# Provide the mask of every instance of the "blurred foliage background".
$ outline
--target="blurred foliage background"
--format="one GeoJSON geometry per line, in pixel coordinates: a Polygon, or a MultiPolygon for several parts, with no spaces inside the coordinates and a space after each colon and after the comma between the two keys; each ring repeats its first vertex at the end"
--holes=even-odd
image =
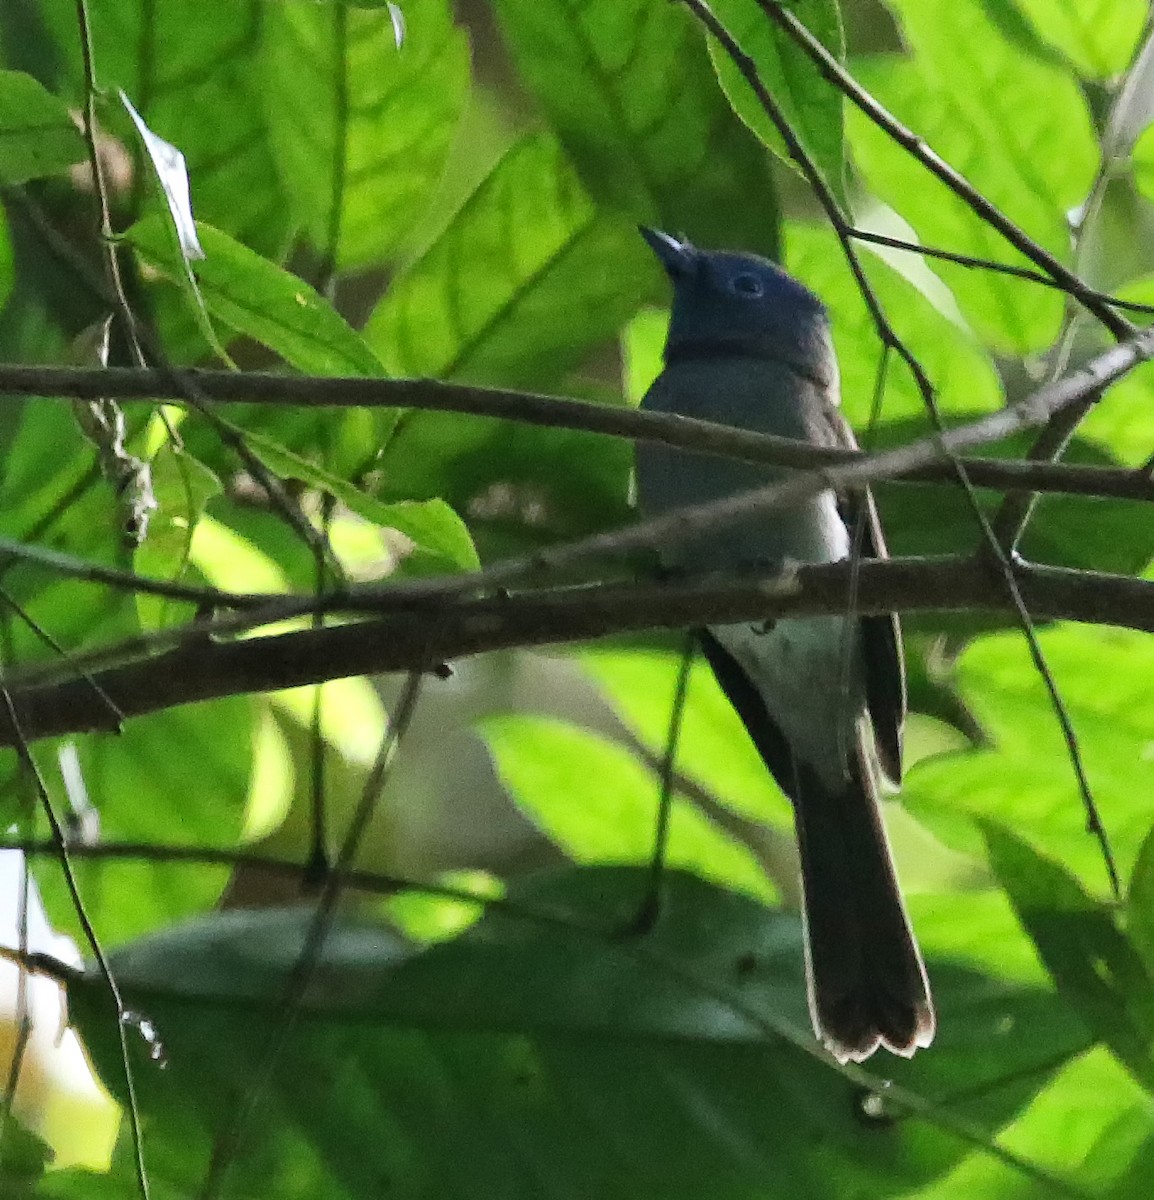
{"type": "MultiPolygon", "coordinates": [[[[52,983],[3,963],[8,1074],[0,1163],[4,1196],[141,1196],[121,1039],[127,1042],[145,1175],[154,1197],[467,1197],[1147,1196],[1154,1185],[1154,645],[1129,630],[1052,625],[1039,630],[1125,880],[1114,902],[1045,687],[1011,622],[954,613],[905,620],[912,702],[905,789],[887,816],[939,1004],[939,1041],[919,1057],[846,1072],[809,1053],[790,813],[703,665],[693,667],[681,737],[664,906],[652,934],[627,935],[645,886],[681,639],[659,635],[479,657],[426,682],[355,860],[363,885],[349,891],[306,987],[296,966],[315,921],[317,846],[340,843],[403,689],[385,678],[187,706],[130,722],[121,734],[45,740],[30,748],[55,811],[71,815],[73,879],[135,1019],[119,1023],[94,966],[68,986],[68,1012],[106,1093],[88,1076],[52,983]]],[[[875,447],[908,443],[933,428],[910,371],[892,359],[872,422],[882,344],[832,231],[746,87],[685,6],[662,0],[98,0],[3,0],[0,20],[0,362],[132,364],[123,328],[98,352],[108,251],[81,115],[88,103],[128,305],[173,362],[314,375],[423,376],[636,405],[659,367],[668,289],[636,223],[775,257],[821,295],[832,313],[848,417],[875,447]],[[203,260],[181,253],[157,168],[144,130],[184,154],[203,260]]],[[[788,6],[870,92],[1048,251],[1097,288],[1154,301],[1154,71],[1147,4],[1124,0],[796,0],[788,6]]],[[[428,411],[235,406],[216,409],[292,495],[354,580],[463,570],[630,522],[630,445],[589,433],[428,411]]],[[[0,405],[0,536],[142,574],[249,591],[310,590],[317,564],[215,422],[187,406],[96,406],[6,395],[0,405]]],[[[950,425],[996,410],[1111,344],[1107,333],[1054,289],[1027,278],[862,242],[859,253],[887,316],[925,368],[950,425]]],[[[860,229],[1021,268],[1026,259],[830,85],[753,0],[715,0],[835,195],[860,229]]],[[[5,549],[0,644],[5,677],[188,622],[193,607],[78,580],[5,549]]],[[[6,942],[79,962],[53,929],[92,951],[28,768],[10,753],[0,773],[10,872],[2,879],[6,942]]],[[[1042,502],[1022,544],[1027,558],[1077,568],[1149,576],[1154,525],[1144,504],[1064,496],[1042,502]]],[[[1141,367],[1112,388],[1079,426],[1068,460],[1138,467],[1154,454],[1154,372],[1141,367]]],[[[971,553],[980,534],[962,494],[945,486],[885,485],[879,496],[893,553],[971,553]]]]}

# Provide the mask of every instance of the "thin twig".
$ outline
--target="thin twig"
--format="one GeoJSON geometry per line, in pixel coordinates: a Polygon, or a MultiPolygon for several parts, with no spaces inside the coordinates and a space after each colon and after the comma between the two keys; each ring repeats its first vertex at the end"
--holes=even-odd
{"type": "MultiPolygon", "coordinates": [[[[544,395],[420,379],[381,379],[294,376],[191,369],[181,372],[182,381],[209,401],[309,407],[402,407],[491,417],[546,427],[571,429],[653,442],[759,464],[803,468],[852,461],[862,456],[855,451],[817,446],[708,421],[544,395]]],[[[0,363],[0,396],[56,396],[82,399],[107,394],[123,402],[163,399],[180,402],[186,392],[168,372],[122,368],[94,369],[0,363]]],[[[975,485],[1001,490],[1025,489],[1141,500],[1154,499],[1154,484],[1148,475],[1128,468],[1037,464],[1016,460],[964,459],[975,485]]],[[[912,482],[954,482],[954,474],[948,462],[929,462],[906,477],[912,482]]]]}
{"type": "Polygon", "coordinates": [[[671,707],[669,725],[665,742],[665,750],[658,775],[659,789],[652,854],[650,859],[645,894],[630,927],[637,934],[647,933],[652,927],[659,913],[661,889],[666,866],[671,817],[674,802],[676,757],[680,741],[689,678],[697,647],[696,633],[691,630],[684,637],[671,707]]]}
{"type": "MultiPolygon", "coordinates": [[[[968,268],[1002,274],[1025,280],[1067,294],[1065,286],[1050,276],[1036,270],[994,260],[986,259],[923,244],[854,227],[849,233],[856,240],[948,262],[968,268]]],[[[1104,303],[1124,310],[1142,314],[1154,314],[1154,305],[1128,300],[1100,291],[1092,291],[1094,295],[1104,303]]]]}

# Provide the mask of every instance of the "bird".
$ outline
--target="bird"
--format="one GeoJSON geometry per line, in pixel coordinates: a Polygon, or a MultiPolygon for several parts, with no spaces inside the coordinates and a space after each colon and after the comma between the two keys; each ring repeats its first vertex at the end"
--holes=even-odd
{"type": "MultiPolygon", "coordinates": [[[[880,805],[881,792],[900,788],[906,695],[903,653],[897,614],[860,615],[850,612],[709,625],[697,630],[700,648],[770,774],[791,803],[799,851],[808,1007],[816,1038],[841,1062],[867,1060],[880,1046],[905,1058],[932,1043],[937,1023],[925,967],[901,894],[880,805]]],[[[643,410],[699,418],[823,447],[855,447],[853,435],[841,414],[839,373],[827,311],[816,295],[774,263],[753,254],[699,249],[682,238],[640,227],[672,283],[673,299],[662,370],[642,400],[643,410]]],[[[864,556],[887,556],[873,496],[842,497],[829,490],[661,548],[664,567],[679,572],[728,572],[840,561],[852,555],[856,540],[864,556]]],[[[656,517],[687,505],[716,501],[784,479],[791,472],[690,452],[652,442],[637,442],[635,460],[636,497],[641,515],[656,517]]]]}

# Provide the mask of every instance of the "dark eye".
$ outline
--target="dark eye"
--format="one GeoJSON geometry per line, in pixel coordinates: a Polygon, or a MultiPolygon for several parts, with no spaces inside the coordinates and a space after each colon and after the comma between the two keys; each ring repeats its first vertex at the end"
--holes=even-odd
{"type": "Polygon", "coordinates": [[[730,283],[732,293],[745,297],[756,298],[763,294],[763,285],[761,280],[755,275],[751,273],[743,273],[733,277],[730,283]]]}

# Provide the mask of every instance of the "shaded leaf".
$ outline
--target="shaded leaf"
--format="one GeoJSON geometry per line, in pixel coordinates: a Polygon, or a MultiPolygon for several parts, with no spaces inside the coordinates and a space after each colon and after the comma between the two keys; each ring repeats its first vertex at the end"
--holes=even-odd
{"type": "Polygon", "coordinates": [[[476,568],[479,563],[468,529],[449,505],[438,499],[385,503],[257,434],[249,434],[249,445],[269,469],[283,478],[296,478],[324,490],[366,520],[383,529],[393,529],[411,539],[419,550],[440,561],[437,565],[443,568],[468,570],[476,568]]]}
{"type": "Polygon", "coordinates": [[[1127,934],[1146,964],[1147,970],[1154,974],[1154,832],[1147,835],[1139,853],[1127,888],[1125,916],[1127,934]]]}
{"type": "MultiPolygon", "coordinates": [[[[150,461],[153,492],[159,506],[150,523],[148,539],[134,553],[134,570],[149,577],[173,580],[182,579],[189,564],[192,540],[195,530],[209,500],[222,491],[220,480],[195,458],[166,441],[150,461]]],[[[137,607],[144,628],[157,628],[194,617],[194,605],[143,594],[137,596],[137,607]]]]}
{"type": "MultiPolygon", "coordinates": [[[[262,100],[261,72],[253,67],[262,39],[262,24],[271,10],[262,0],[233,0],[214,7],[213,20],[205,20],[197,5],[175,0],[143,6],[136,0],[102,0],[89,9],[100,87],[113,94],[118,87],[130,96],[150,129],[181,150],[187,160],[195,210],[200,219],[229,233],[261,253],[279,257],[284,253],[291,233],[299,221],[275,166],[262,100]]],[[[42,0],[39,6],[55,36],[55,51],[63,57],[71,103],[82,103],[84,82],[75,6],[70,0],[42,0]]],[[[108,104],[101,118],[126,136],[132,129],[118,105],[108,104]]]]}
{"type": "Polygon", "coordinates": [[[531,135],[511,147],[429,250],[397,276],[365,327],[365,338],[393,373],[537,387],[556,382],[598,343],[607,341],[655,288],[660,270],[632,225],[596,209],[556,141],[545,135],[531,135]]]}
{"type": "MultiPolygon", "coordinates": [[[[244,333],[273,350],[289,364],[304,373],[337,375],[376,376],[382,373],[380,364],[361,338],[321,295],[304,281],[257,254],[220,231],[199,223],[198,230],[206,255],[194,268],[200,292],[210,313],[239,333],[244,333]]],[[[155,217],[137,223],[125,235],[147,260],[179,282],[184,272],[167,258],[167,242],[161,222],[155,217]]]]}
{"type": "Polygon", "coordinates": [[[991,822],[982,823],[993,868],[1059,988],[1094,1033],[1103,1040],[1149,1092],[1154,1084],[1154,980],[1130,941],[1119,928],[1111,908],[1086,894],[1072,876],[1006,829],[991,822]]]}
{"type": "MultiPolygon", "coordinates": [[[[244,1195],[247,1188],[287,1196],[378,1197],[384,1184],[397,1197],[570,1194],[606,1197],[732,1197],[890,1195],[928,1182],[974,1150],[918,1118],[890,1124],[862,1121],[858,1085],[768,1031],[779,1022],[807,1038],[798,922],[677,873],[669,874],[661,920],[644,942],[612,935],[634,911],[645,875],[625,870],[572,870],[526,882],[511,893],[509,911],[493,910],[462,936],[415,955],[389,933],[351,922],[332,930],[303,1015],[289,1027],[267,1089],[240,1141],[224,1197],[244,1195]]],[[[277,1026],[274,1014],[309,920],[308,913],[225,914],[125,948],[112,963],[130,1004],[152,1016],[166,1042],[169,1066],[162,1074],[142,1062],[136,1071],[154,1172],[189,1189],[201,1187],[213,1137],[231,1126],[277,1026]]],[[[996,1127],[1027,1105],[1069,1048],[1072,1031],[1051,996],[945,967],[940,973],[947,999],[940,1052],[886,1065],[888,1074],[931,1095],[956,1095],[962,1079],[970,1085],[950,1108],[996,1127]],[[1021,1024],[1032,1030],[1028,1040],[1010,1033],[1021,1024]]],[[[119,1077],[106,1003],[84,988],[71,1003],[108,1079],[119,1077]]]]}
{"type": "Polygon", "coordinates": [[[700,32],[688,15],[671,10],[666,0],[503,0],[495,6],[510,53],[592,196],[637,220],[684,234],[704,245],[741,247],[776,255],[775,194],[765,154],[730,111],[717,87],[700,32]]]}
{"type": "Polygon", "coordinates": [[[0,70],[0,184],[17,185],[32,179],[55,174],[84,159],[86,152],[84,139],[63,102],[49,92],[32,76],[18,71],[0,70]]]}

